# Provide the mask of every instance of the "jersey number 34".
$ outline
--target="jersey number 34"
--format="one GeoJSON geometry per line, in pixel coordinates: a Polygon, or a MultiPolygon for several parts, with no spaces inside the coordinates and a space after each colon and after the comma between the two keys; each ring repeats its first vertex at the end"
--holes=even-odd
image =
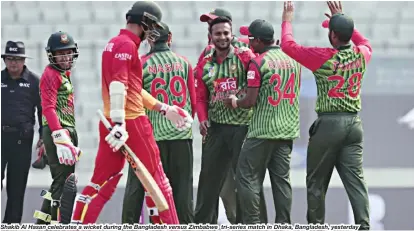
{"type": "Polygon", "coordinates": [[[291,73],[288,80],[282,90],[282,79],[280,75],[278,74],[274,74],[270,77],[269,82],[270,85],[274,85],[273,90],[273,91],[277,93],[277,97],[276,99],[272,96],[268,96],[268,103],[273,106],[278,106],[280,103],[282,99],[288,99],[291,106],[292,104],[293,106],[296,97],[295,88],[296,81],[295,80],[295,73],[291,73]],[[274,82],[276,82],[275,86],[274,82]]]}
{"type": "Polygon", "coordinates": [[[184,80],[181,76],[173,76],[170,80],[167,87],[167,82],[162,78],[156,78],[152,81],[151,86],[151,94],[153,97],[158,99],[159,94],[162,98],[161,102],[165,103],[169,105],[170,105],[169,99],[169,95],[167,92],[168,90],[171,95],[175,97],[176,98],[172,100],[172,104],[182,108],[186,105],[187,97],[186,84],[184,80]],[[178,88],[176,88],[176,85],[178,85],[178,88]]]}

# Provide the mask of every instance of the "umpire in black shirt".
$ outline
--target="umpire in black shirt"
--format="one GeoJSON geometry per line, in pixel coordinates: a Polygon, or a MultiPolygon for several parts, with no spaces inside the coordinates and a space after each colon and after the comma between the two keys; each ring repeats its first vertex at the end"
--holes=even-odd
{"type": "Polygon", "coordinates": [[[25,54],[24,42],[19,42],[7,41],[5,53],[0,56],[4,60],[6,67],[1,73],[1,139],[1,189],[3,189],[3,181],[5,177],[5,170],[7,166],[7,183],[6,187],[8,199],[3,223],[20,223],[22,218],[24,198],[27,182],[29,170],[31,165],[32,147],[34,135],[35,115],[35,110],[37,107],[37,114],[39,121],[39,130],[40,138],[38,143],[38,147],[42,144],[41,133],[41,108],[39,90],[39,77],[30,71],[25,65],[25,59],[28,58],[25,54]]]}

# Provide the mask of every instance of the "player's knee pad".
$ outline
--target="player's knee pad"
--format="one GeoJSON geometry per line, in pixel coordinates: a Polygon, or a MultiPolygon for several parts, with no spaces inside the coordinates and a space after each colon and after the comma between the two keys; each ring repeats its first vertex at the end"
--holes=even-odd
{"type": "Polygon", "coordinates": [[[33,217],[45,223],[53,224],[54,223],[59,223],[59,210],[61,203],[60,199],[56,199],[57,196],[53,195],[52,194],[51,192],[44,190],[43,189],[39,195],[45,199],[50,201],[50,214],[37,210],[35,210],[33,217]]]}
{"type": "Polygon", "coordinates": [[[145,192],[145,201],[148,213],[148,214],[150,218],[153,222],[154,223],[158,224],[162,223],[160,217],[159,218],[159,213],[157,208],[149,193],[147,192],[145,192]]]}
{"type": "Polygon", "coordinates": [[[83,223],[81,224],[95,223],[101,211],[106,203],[112,196],[123,173],[119,173],[114,176],[110,177],[107,181],[100,185],[92,183],[86,187],[82,193],[77,195],[75,201],[75,206],[73,210],[72,219],[71,223],[83,223]]]}
{"type": "Polygon", "coordinates": [[[63,191],[60,202],[60,208],[59,212],[60,217],[59,219],[61,223],[65,224],[69,224],[71,220],[72,213],[75,201],[77,190],[77,179],[74,173],[72,173],[66,180],[64,186],[63,191]]]}
{"type": "Polygon", "coordinates": [[[165,174],[163,170],[163,168],[161,162],[158,166],[154,175],[154,179],[158,184],[160,188],[168,203],[169,209],[159,213],[160,221],[160,223],[173,224],[179,224],[179,222],[177,214],[175,207],[172,191],[172,189],[168,179],[165,174]]]}
{"type": "Polygon", "coordinates": [[[163,193],[168,195],[172,195],[172,189],[169,180],[166,176],[163,169],[161,162],[160,163],[158,166],[154,175],[154,179],[157,184],[159,185],[160,189],[163,193]]]}

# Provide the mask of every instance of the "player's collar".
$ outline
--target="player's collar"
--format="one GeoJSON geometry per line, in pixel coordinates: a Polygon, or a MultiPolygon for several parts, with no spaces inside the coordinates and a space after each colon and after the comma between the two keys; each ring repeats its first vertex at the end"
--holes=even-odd
{"type": "Polygon", "coordinates": [[[126,29],[121,29],[119,34],[122,35],[120,34],[128,36],[131,40],[133,40],[136,45],[139,46],[141,42],[141,38],[140,38],[136,35],[130,31],[126,29]]]}
{"type": "MultiPolygon", "coordinates": [[[[234,56],[234,51],[235,49],[233,45],[230,45],[230,49],[228,55],[227,54],[226,59],[229,58],[233,58],[234,56]]],[[[216,61],[216,50],[215,48],[213,55],[213,61],[216,61]]]]}
{"type": "Polygon", "coordinates": [[[352,45],[350,44],[345,44],[347,45],[343,45],[336,48],[337,50],[341,50],[350,49],[352,45]]]}
{"type": "Polygon", "coordinates": [[[268,46],[264,48],[264,49],[259,52],[256,52],[260,54],[261,54],[270,50],[275,49],[280,49],[280,46],[274,45],[270,46],[268,46]]]}
{"type": "Polygon", "coordinates": [[[154,48],[153,46],[148,54],[154,53],[156,52],[169,51],[170,49],[170,47],[168,47],[167,43],[163,42],[159,43],[155,43],[154,46],[154,48]]]}

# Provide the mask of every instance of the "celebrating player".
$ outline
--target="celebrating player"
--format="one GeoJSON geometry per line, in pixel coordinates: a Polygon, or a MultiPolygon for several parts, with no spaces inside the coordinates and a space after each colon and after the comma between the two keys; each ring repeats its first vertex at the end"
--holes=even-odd
{"type": "MultiPolygon", "coordinates": [[[[95,223],[106,202],[111,198],[122,175],[121,172],[125,162],[125,156],[118,150],[126,143],[142,162],[157,183],[168,203],[169,209],[159,212],[159,216],[152,216],[154,223],[178,224],[179,223],[174,203],[170,184],[163,170],[159,155],[159,151],[154,138],[151,124],[145,113],[144,104],[147,109],[158,111],[180,129],[185,130],[191,126],[192,118],[186,111],[176,106],[172,106],[159,102],[142,89],[142,68],[138,53],[138,49],[142,40],[147,39],[153,41],[160,35],[154,28],[159,27],[158,21],[161,21],[162,13],[160,7],[153,1],[137,1],[126,14],[127,28],[120,30],[119,35],[111,39],[104,49],[102,56],[102,96],[104,104],[104,115],[111,120],[113,128],[109,133],[101,121],[99,125],[100,138],[97,156],[95,162],[95,167],[91,181],[77,197],[72,217],[72,223],[95,223]]],[[[151,198],[147,198],[146,204],[156,215],[158,212],[151,198]]]]}
{"type": "MultiPolygon", "coordinates": [[[[231,22],[232,20],[232,16],[230,12],[224,9],[220,8],[217,8],[206,14],[202,14],[200,17],[200,21],[202,22],[206,22],[208,25],[208,44],[200,55],[199,60],[198,58],[198,63],[200,63],[205,56],[214,52],[213,47],[214,49],[214,44],[212,44],[212,41],[210,32],[211,24],[212,20],[213,20],[218,17],[223,17],[228,18],[231,22]]],[[[249,42],[248,38],[239,38],[234,35],[231,41],[231,44],[235,47],[248,47],[249,42]]]]}
{"type": "MultiPolygon", "coordinates": [[[[165,23],[160,23],[163,28],[156,29],[160,35],[158,39],[154,42],[149,41],[151,48],[150,52],[142,57],[143,67],[143,83],[144,89],[151,93],[155,97],[167,104],[171,103],[192,113],[193,118],[195,113],[196,101],[193,72],[191,65],[185,58],[171,51],[169,47],[172,37],[169,27],[165,23]]],[[[171,184],[176,208],[180,224],[188,224],[194,222],[193,196],[193,161],[192,130],[180,131],[158,112],[147,110],[148,116],[153,126],[155,139],[160,150],[161,160],[164,170],[171,184]]],[[[131,166],[128,173],[128,178],[124,198],[122,220],[123,223],[139,223],[139,219],[143,201],[144,201],[144,188],[136,176],[131,166]]]]}
{"type": "Polygon", "coordinates": [[[199,182],[195,215],[195,223],[217,223],[217,216],[216,212],[219,195],[229,168],[235,169],[240,150],[247,131],[247,126],[251,115],[250,110],[245,110],[241,109],[233,110],[225,108],[222,100],[226,98],[231,94],[235,94],[243,90],[246,86],[246,72],[247,64],[254,55],[249,48],[237,48],[231,45],[232,35],[232,27],[231,22],[228,18],[222,17],[217,17],[211,23],[210,32],[214,46],[215,46],[214,53],[206,56],[197,66],[196,79],[197,101],[197,112],[200,123],[200,132],[205,138],[205,142],[202,148],[202,163],[199,182]],[[209,126],[209,120],[212,124],[209,126]]]}
{"type": "MultiPolygon", "coordinates": [[[[228,173],[220,194],[226,213],[227,218],[232,224],[241,222],[242,221],[236,218],[236,214],[242,213],[237,208],[235,186],[236,188],[235,179],[235,170],[231,168],[228,173]]],[[[200,16],[200,22],[208,22],[208,44],[207,46],[200,55],[198,63],[201,63],[202,59],[207,55],[214,53],[214,45],[212,41],[210,31],[211,27],[211,23],[215,18],[220,17],[224,17],[232,21],[232,16],[230,12],[221,8],[217,8],[208,13],[200,16]]],[[[239,48],[248,47],[249,42],[248,38],[239,38],[232,34],[231,45],[239,48]]],[[[261,219],[263,223],[267,223],[267,212],[265,200],[263,192],[261,192],[261,219]]],[[[218,216],[218,205],[217,207],[215,216],[218,216]]],[[[252,47],[249,48],[253,51],[252,47]]]]}
{"type": "MultiPolygon", "coordinates": [[[[65,200],[62,196],[64,190],[65,182],[74,183],[74,179],[75,163],[78,161],[82,151],[77,147],[78,143],[77,133],[75,129],[74,100],[74,94],[72,82],[70,77],[72,68],[79,54],[77,45],[72,36],[63,32],[56,32],[49,37],[46,49],[47,56],[49,60],[50,64],[46,67],[40,80],[40,90],[42,109],[43,139],[49,166],[53,181],[49,191],[42,191],[41,195],[45,198],[40,211],[35,211],[34,217],[37,218],[37,224],[59,223],[59,206],[61,217],[70,217],[65,223],[69,223],[75,194],[65,200]]],[[[75,190],[72,183],[70,190],[75,190]]]]}
{"type": "Polygon", "coordinates": [[[265,20],[257,19],[251,23],[249,27],[245,26],[240,28],[241,34],[249,36],[250,44],[259,55],[250,62],[247,77],[248,88],[246,96],[239,100],[234,94],[224,101],[227,107],[234,108],[254,108],[252,118],[250,122],[247,137],[240,154],[238,165],[236,169],[236,178],[237,188],[244,224],[251,224],[260,223],[259,210],[259,193],[263,185],[266,169],[269,170],[276,213],[275,223],[291,223],[290,215],[292,200],[292,189],[290,183],[290,163],[293,140],[299,136],[299,101],[300,79],[300,65],[281,51],[279,46],[275,46],[273,26],[265,20]]]}
{"type": "Polygon", "coordinates": [[[341,3],[328,2],[331,13],[329,22],[323,23],[324,27],[329,27],[329,39],[333,48],[327,48],[303,47],[295,42],[292,34],[293,4],[285,1],[283,16],[281,49],[288,55],[313,72],[317,87],[317,95],[316,110],[318,117],[309,130],[309,141],[307,155],[307,197],[308,203],[307,218],[309,223],[325,223],[325,197],[334,167],[336,167],[346,190],[353,209],[355,222],[361,225],[360,229],[369,229],[369,204],[367,188],[364,178],[362,165],[363,147],[363,139],[362,122],[358,114],[361,109],[361,85],[367,65],[371,59],[372,49],[368,40],[361,35],[354,27],[354,22],[350,17],[343,14],[341,3]],[[355,47],[351,47],[350,40],[354,43],[355,47]]]}

